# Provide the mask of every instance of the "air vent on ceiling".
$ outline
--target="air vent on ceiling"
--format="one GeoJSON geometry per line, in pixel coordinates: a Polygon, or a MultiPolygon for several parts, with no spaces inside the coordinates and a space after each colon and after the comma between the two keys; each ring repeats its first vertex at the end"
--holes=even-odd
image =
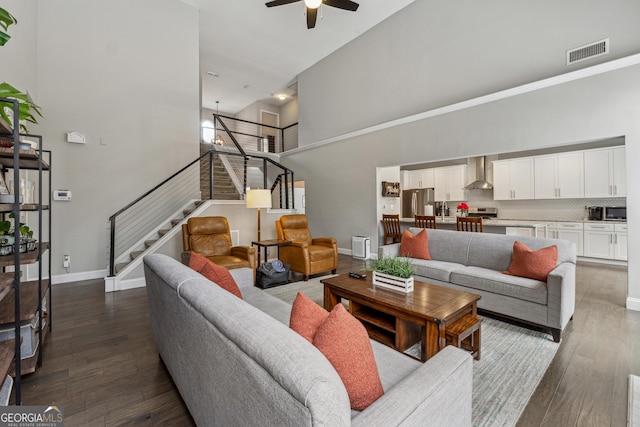
{"type": "Polygon", "coordinates": [[[582,61],[603,55],[608,54],[609,52],[609,38],[596,42],[567,51],[566,55],[567,61],[567,65],[569,65],[582,61]]]}

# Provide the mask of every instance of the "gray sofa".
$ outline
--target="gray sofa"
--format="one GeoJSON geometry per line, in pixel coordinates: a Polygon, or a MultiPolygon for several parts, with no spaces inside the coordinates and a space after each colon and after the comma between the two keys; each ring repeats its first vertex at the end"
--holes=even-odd
{"type": "MultiPolygon", "coordinates": [[[[575,243],[563,240],[482,233],[476,233],[428,229],[428,245],[431,261],[412,258],[412,263],[416,272],[415,277],[419,280],[481,295],[477,308],[487,314],[519,321],[527,325],[548,330],[552,335],[555,342],[560,342],[561,333],[573,315],[575,304],[575,282],[576,250],[575,243]],[[553,245],[558,246],[558,259],[556,268],[550,273],[546,282],[520,277],[502,274],[510,265],[514,241],[517,240],[534,250],[553,245]]],[[[400,247],[399,243],[379,247],[379,256],[398,256],[400,247]]],[[[415,235],[423,229],[417,228],[408,229],[415,235]]]]}
{"type": "Polygon", "coordinates": [[[253,275],[251,269],[243,268],[230,270],[244,295],[242,301],[181,263],[164,255],[156,254],[144,257],[145,274],[153,335],[160,355],[196,423],[202,426],[368,426],[471,426],[472,360],[468,353],[448,346],[424,364],[372,340],[372,345],[385,393],[363,412],[352,411],[344,385],[327,359],[310,343],[289,328],[290,305],[253,286],[253,275]]]}

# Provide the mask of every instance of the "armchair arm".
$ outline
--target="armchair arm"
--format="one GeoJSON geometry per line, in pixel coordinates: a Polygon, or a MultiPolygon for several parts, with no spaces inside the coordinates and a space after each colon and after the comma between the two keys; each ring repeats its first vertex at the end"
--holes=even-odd
{"type": "Polygon", "coordinates": [[[231,247],[230,252],[231,255],[236,257],[245,259],[249,261],[251,268],[255,269],[256,265],[256,248],[248,246],[234,246],[236,247],[231,247]]]}
{"type": "Polygon", "coordinates": [[[575,264],[569,262],[565,262],[557,266],[554,270],[550,272],[547,279],[548,297],[548,315],[547,326],[561,330],[564,328],[574,314],[575,304],[575,264]]]}
{"type": "Polygon", "coordinates": [[[332,246],[337,245],[337,242],[335,238],[313,238],[312,240],[312,244],[315,245],[332,246]]]}
{"type": "Polygon", "coordinates": [[[426,362],[384,394],[370,406],[352,419],[352,426],[439,426],[468,427],[472,425],[472,359],[470,354],[449,345],[426,362]]]}

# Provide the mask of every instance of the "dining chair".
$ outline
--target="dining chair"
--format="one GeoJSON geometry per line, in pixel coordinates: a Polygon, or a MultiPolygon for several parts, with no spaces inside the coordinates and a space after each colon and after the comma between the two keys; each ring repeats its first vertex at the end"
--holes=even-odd
{"type": "Polygon", "coordinates": [[[402,234],[400,223],[400,216],[397,214],[383,214],[382,223],[383,221],[384,239],[384,245],[388,244],[386,240],[391,239],[391,243],[400,242],[402,234]]]}
{"type": "Polygon", "coordinates": [[[457,231],[476,232],[483,232],[482,217],[457,217],[457,231]]]}
{"type": "Polygon", "coordinates": [[[437,228],[436,223],[436,217],[434,216],[420,215],[416,215],[414,216],[415,220],[415,227],[420,228],[426,228],[435,229],[437,228]]]}

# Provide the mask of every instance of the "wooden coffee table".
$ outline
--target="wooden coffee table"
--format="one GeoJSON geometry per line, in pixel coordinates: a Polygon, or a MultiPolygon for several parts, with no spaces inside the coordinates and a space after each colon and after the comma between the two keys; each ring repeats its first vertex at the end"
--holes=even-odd
{"type": "MultiPolygon", "coordinates": [[[[400,351],[404,351],[417,342],[421,340],[421,360],[426,361],[447,345],[447,329],[458,334],[461,327],[473,323],[473,330],[469,339],[473,342],[475,359],[480,358],[480,323],[482,319],[477,316],[477,302],[481,296],[418,281],[414,281],[414,292],[406,293],[373,286],[370,272],[365,279],[355,279],[346,274],[322,280],[324,287],[324,308],[330,310],[344,299],[349,300],[349,311],[363,323],[371,338],[400,351]]],[[[451,332],[448,339],[451,343],[451,332]]]]}

